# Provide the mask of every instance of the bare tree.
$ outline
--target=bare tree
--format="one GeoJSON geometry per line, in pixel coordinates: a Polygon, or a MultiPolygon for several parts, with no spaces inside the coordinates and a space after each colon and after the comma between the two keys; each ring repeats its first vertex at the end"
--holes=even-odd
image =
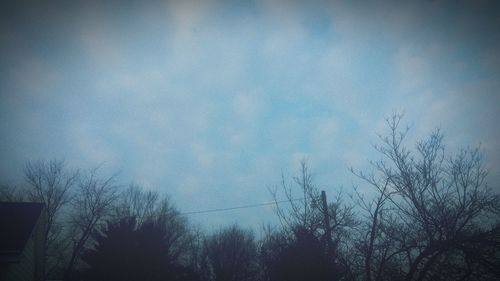
{"type": "Polygon", "coordinates": [[[137,185],[133,184],[120,193],[116,203],[112,214],[115,220],[126,217],[134,217],[139,225],[153,220],[162,224],[166,228],[165,235],[165,241],[168,247],[168,257],[174,262],[182,262],[187,263],[189,258],[186,256],[187,250],[192,245],[195,233],[191,233],[185,217],[182,217],[167,195],[163,195],[155,190],[145,190],[137,185]]]}
{"type": "Polygon", "coordinates": [[[7,184],[0,184],[0,201],[11,202],[20,202],[27,201],[26,195],[22,192],[22,188],[16,186],[12,186],[7,184]]]}
{"type": "Polygon", "coordinates": [[[159,193],[155,191],[150,190],[148,191],[144,190],[139,186],[135,184],[131,184],[131,185],[122,192],[121,192],[116,205],[113,211],[113,216],[120,217],[135,217],[139,225],[146,220],[158,214],[160,208],[160,204],[161,198],[159,193]]]}
{"type": "Polygon", "coordinates": [[[255,280],[257,273],[257,249],[252,232],[244,230],[236,226],[232,226],[221,230],[210,236],[205,240],[203,252],[204,264],[204,273],[206,280],[219,281],[246,281],[255,280]]]}
{"type": "Polygon", "coordinates": [[[72,245],[71,252],[65,272],[65,279],[68,280],[81,253],[94,230],[103,223],[105,218],[110,214],[113,204],[117,197],[118,192],[116,182],[116,175],[105,177],[101,177],[98,172],[98,167],[84,174],[81,178],[78,184],[78,189],[71,203],[72,209],[70,223],[72,227],[71,236],[72,245]]]}
{"type": "MultiPolygon", "coordinates": [[[[369,181],[382,188],[378,190],[379,194],[371,200],[365,198],[365,196],[355,188],[354,196],[354,201],[363,213],[360,223],[351,234],[361,233],[361,236],[355,241],[354,246],[350,242],[351,251],[359,251],[362,255],[362,259],[350,258],[350,263],[352,268],[363,276],[365,281],[378,280],[382,280],[383,269],[386,263],[391,257],[390,252],[392,248],[391,238],[381,232],[382,229],[388,229],[390,223],[382,219],[388,219],[382,215],[386,213],[387,183],[376,183],[372,176],[369,181]]],[[[359,176],[365,176],[362,172],[359,176]]],[[[351,279],[359,279],[358,276],[351,279]]]]}
{"type": "Polygon", "coordinates": [[[409,129],[400,130],[401,115],[396,115],[387,120],[390,134],[380,137],[382,144],[375,147],[385,158],[380,161],[371,163],[374,169],[373,173],[354,172],[377,192],[373,201],[359,200],[360,206],[368,215],[362,235],[359,239],[359,251],[364,259],[364,280],[388,280],[392,279],[417,280],[443,279],[450,280],[468,280],[473,276],[479,279],[477,272],[481,272],[485,281],[493,276],[500,277],[498,270],[493,269],[500,264],[499,252],[500,248],[499,207],[500,197],[489,189],[485,181],[487,173],[482,164],[481,152],[477,149],[463,149],[457,154],[449,156],[444,153],[443,136],[439,130],[432,133],[428,139],[417,143],[415,150],[408,149],[404,144],[409,129]]]}
{"type": "Polygon", "coordinates": [[[58,160],[54,159],[49,161],[41,161],[27,162],[24,168],[24,176],[27,186],[24,190],[27,194],[21,196],[28,200],[44,203],[47,215],[46,228],[46,273],[51,274],[61,263],[65,245],[62,243],[65,225],[62,221],[64,209],[70,203],[72,196],[72,192],[79,178],[79,171],[67,169],[63,160],[58,160]]]}
{"type": "MultiPolygon", "coordinates": [[[[353,206],[345,204],[342,193],[338,192],[329,203],[323,204],[321,197],[321,193],[313,183],[313,178],[306,161],[302,160],[300,164],[299,176],[293,178],[294,185],[287,185],[283,175],[281,187],[282,192],[288,202],[284,207],[279,205],[280,201],[278,197],[278,187],[270,191],[276,203],[276,211],[282,226],[282,233],[274,234],[267,238],[265,257],[274,256],[284,249],[292,254],[299,252],[295,249],[308,246],[314,247],[321,247],[316,251],[321,251],[323,267],[319,265],[314,270],[324,271],[323,277],[328,276],[335,279],[348,274],[350,266],[346,257],[347,243],[349,231],[356,223],[353,206]],[[298,188],[301,198],[294,197],[294,188],[298,188]]],[[[287,262],[293,263],[293,258],[300,259],[300,257],[287,257],[281,253],[279,259],[292,259],[287,262]]],[[[311,255],[319,254],[311,248],[311,255]]],[[[283,268],[297,266],[290,265],[283,268]]]]}
{"type": "Polygon", "coordinates": [[[288,201],[287,208],[279,205],[280,201],[279,197],[280,193],[278,187],[274,187],[270,192],[276,204],[276,213],[280,221],[283,228],[291,231],[298,226],[302,226],[303,227],[312,233],[318,232],[323,227],[323,215],[320,209],[321,208],[320,193],[318,189],[313,184],[313,177],[309,170],[306,160],[300,160],[300,175],[293,178],[293,184],[287,184],[284,176],[282,173],[281,182],[281,190],[287,201],[288,201]],[[295,197],[295,186],[299,189],[299,197],[295,197]]]}
{"type": "Polygon", "coordinates": [[[184,264],[187,264],[190,257],[188,250],[194,234],[190,230],[186,218],[181,216],[179,212],[170,201],[167,196],[159,201],[159,207],[155,216],[160,223],[164,226],[166,230],[165,237],[168,247],[167,249],[168,255],[172,262],[176,262],[184,264]]]}
{"type": "Polygon", "coordinates": [[[204,246],[205,235],[200,225],[195,225],[190,228],[189,238],[186,244],[186,251],[187,255],[185,261],[186,266],[192,269],[197,275],[201,277],[203,275],[203,271],[206,264],[203,264],[204,246]]]}

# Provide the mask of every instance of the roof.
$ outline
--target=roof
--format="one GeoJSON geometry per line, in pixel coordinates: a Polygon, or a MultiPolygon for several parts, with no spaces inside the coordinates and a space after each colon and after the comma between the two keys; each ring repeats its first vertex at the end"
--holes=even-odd
{"type": "Polygon", "coordinates": [[[44,204],[40,203],[24,202],[0,202],[0,228],[2,229],[0,232],[0,261],[5,261],[14,258],[22,252],[39,218],[44,207],[44,204]]]}

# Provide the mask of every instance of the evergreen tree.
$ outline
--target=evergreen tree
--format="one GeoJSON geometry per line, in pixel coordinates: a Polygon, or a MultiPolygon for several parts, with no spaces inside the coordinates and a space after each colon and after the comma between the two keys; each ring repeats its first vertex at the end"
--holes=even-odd
{"type": "Polygon", "coordinates": [[[158,221],[153,220],[149,220],[138,226],[135,217],[127,217],[114,222],[108,222],[107,227],[100,232],[96,233],[94,238],[96,242],[95,247],[85,252],[83,259],[89,267],[83,274],[84,279],[99,281],[104,280],[112,281],[113,280],[127,281],[138,280],[147,280],[151,281],[162,280],[196,280],[195,276],[185,267],[176,262],[173,258],[168,255],[168,244],[165,238],[166,232],[165,226],[158,221]]]}

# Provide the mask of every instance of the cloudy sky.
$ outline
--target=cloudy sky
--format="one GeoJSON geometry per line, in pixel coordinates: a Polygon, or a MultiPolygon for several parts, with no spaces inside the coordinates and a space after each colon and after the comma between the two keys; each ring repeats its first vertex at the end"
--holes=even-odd
{"type": "MultiPolygon", "coordinates": [[[[348,190],[356,181],[347,167],[366,168],[368,160],[378,158],[371,145],[384,130],[384,118],[395,112],[405,112],[405,122],[412,125],[411,139],[423,138],[438,126],[445,133],[447,150],[482,145],[491,185],[499,190],[500,136],[500,9],[490,1],[348,1],[205,1],[152,1],[148,4],[118,1],[67,1],[39,4],[19,1],[13,5],[2,4],[0,22],[0,176],[3,183],[19,183],[23,164],[28,160],[64,158],[70,167],[88,168],[103,164],[105,172],[120,171],[120,183],[133,183],[168,193],[182,212],[269,202],[271,198],[267,188],[279,184],[282,171],[287,178],[297,172],[299,160],[305,156],[314,172],[316,185],[333,197],[341,187],[348,190]]],[[[192,215],[192,220],[209,226],[237,222],[245,226],[274,220],[271,207],[220,213],[192,215]]]]}

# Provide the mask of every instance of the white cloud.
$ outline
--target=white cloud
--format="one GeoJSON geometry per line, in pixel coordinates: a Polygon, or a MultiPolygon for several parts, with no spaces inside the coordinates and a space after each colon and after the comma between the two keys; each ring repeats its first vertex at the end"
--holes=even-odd
{"type": "Polygon", "coordinates": [[[324,155],[329,155],[333,154],[332,152],[336,150],[335,144],[337,140],[338,136],[338,122],[333,118],[328,118],[322,119],[316,121],[314,125],[315,127],[313,131],[312,138],[313,146],[316,151],[320,151],[324,155]]]}
{"type": "Polygon", "coordinates": [[[214,166],[215,164],[216,157],[215,152],[202,141],[200,140],[196,140],[191,143],[190,151],[196,159],[196,163],[200,168],[204,170],[208,170],[214,166]]]}
{"type": "Polygon", "coordinates": [[[395,57],[395,65],[397,73],[397,80],[401,90],[404,93],[415,93],[415,91],[421,90],[423,87],[428,86],[430,75],[432,75],[432,64],[429,59],[411,48],[406,46],[399,49],[399,50],[395,57]]]}
{"type": "Polygon", "coordinates": [[[253,93],[243,93],[234,95],[232,101],[232,108],[234,112],[244,120],[250,122],[256,122],[260,118],[262,113],[266,110],[268,106],[265,100],[265,96],[255,92],[253,93]]]}
{"type": "MultiPolygon", "coordinates": [[[[99,7],[89,7],[67,42],[75,42],[79,47],[66,49],[71,57],[66,65],[64,52],[49,55],[46,59],[33,56],[19,57],[11,71],[16,91],[26,93],[26,98],[9,97],[8,104],[19,111],[12,114],[20,129],[10,128],[10,143],[36,135],[44,150],[60,134],[56,129],[61,123],[68,136],[56,147],[80,164],[90,166],[104,162],[121,169],[133,180],[149,188],[158,188],[170,192],[183,210],[227,206],[268,200],[266,186],[280,181],[280,169],[293,176],[302,157],[310,158],[312,168],[320,174],[320,185],[348,184],[347,165],[364,168],[367,159],[378,159],[369,145],[385,127],[382,118],[401,108],[407,112],[405,120],[417,126],[415,136],[422,137],[439,124],[458,143],[474,143],[481,138],[491,163],[499,163],[496,126],[499,115],[498,84],[490,81],[498,69],[498,52],[492,47],[480,57],[486,75],[475,78],[467,74],[468,70],[482,70],[470,60],[450,58],[451,51],[463,50],[424,30],[431,25],[422,25],[421,11],[428,11],[435,4],[426,4],[415,12],[411,8],[417,4],[388,3],[358,6],[339,0],[316,14],[313,4],[297,3],[287,5],[288,1],[257,1],[255,11],[240,17],[236,10],[232,18],[216,8],[223,4],[214,1],[168,1],[163,5],[149,6],[125,23],[119,16],[99,7]],[[316,22],[316,15],[327,16],[321,36],[308,24],[316,22]],[[27,93],[39,95],[40,99],[32,99],[27,93]],[[64,69],[56,66],[63,60],[64,69]]],[[[49,155],[25,139],[25,149],[15,155],[49,155]]],[[[213,216],[222,221],[229,215],[213,216]]]]}
{"type": "Polygon", "coordinates": [[[112,149],[109,143],[101,137],[96,135],[89,126],[89,124],[73,122],[68,129],[66,139],[72,144],[74,158],[83,160],[84,167],[94,167],[103,164],[111,168],[117,167],[121,160],[116,151],[112,149]]]}

